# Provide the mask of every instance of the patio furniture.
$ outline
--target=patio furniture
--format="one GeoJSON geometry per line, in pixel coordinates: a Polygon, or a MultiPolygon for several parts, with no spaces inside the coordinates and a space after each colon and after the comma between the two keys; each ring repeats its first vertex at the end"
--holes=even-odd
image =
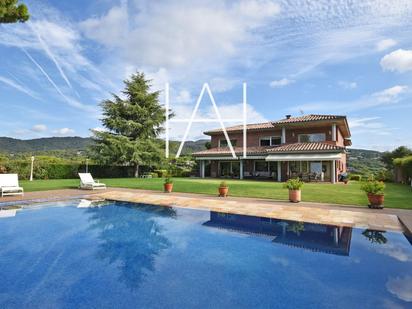
{"type": "Polygon", "coordinates": [[[0,174],[0,196],[2,197],[8,195],[22,195],[24,194],[24,190],[23,188],[19,186],[18,175],[19,174],[0,174]]]}
{"type": "Polygon", "coordinates": [[[94,190],[97,189],[106,189],[106,185],[103,183],[98,182],[100,181],[95,181],[90,173],[79,173],[80,181],[80,189],[94,190]]]}
{"type": "Polygon", "coordinates": [[[143,174],[145,175],[141,175],[140,178],[152,178],[152,175],[150,174],[143,174]]]}

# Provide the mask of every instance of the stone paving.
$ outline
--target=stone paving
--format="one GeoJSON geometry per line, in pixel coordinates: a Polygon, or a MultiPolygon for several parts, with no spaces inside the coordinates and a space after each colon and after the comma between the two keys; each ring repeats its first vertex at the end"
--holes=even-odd
{"type": "Polygon", "coordinates": [[[340,225],[353,227],[400,231],[404,230],[412,232],[412,210],[389,209],[379,210],[372,210],[365,207],[347,206],[302,202],[298,204],[294,204],[287,202],[253,198],[241,198],[235,197],[221,198],[200,194],[174,193],[170,194],[145,190],[114,188],[110,188],[105,191],[89,191],[74,189],[29,192],[22,196],[13,196],[0,198],[0,207],[3,202],[15,202],[23,204],[39,202],[46,200],[60,200],[72,198],[102,198],[114,200],[158,205],[163,206],[172,206],[248,215],[277,218],[287,220],[293,220],[324,224],[340,225]]]}
{"type": "Polygon", "coordinates": [[[173,194],[148,192],[144,192],[136,190],[112,190],[93,195],[93,197],[121,201],[150,204],[162,206],[173,206],[185,208],[196,209],[255,216],[308,222],[312,223],[338,225],[343,226],[387,230],[403,231],[402,225],[399,221],[397,215],[384,213],[368,212],[350,210],[321,208],[312,205],[308,207],[301,204],[296,204],[274,201],[270,202],[249,201],[248,199],[212,198],[199,195],[195,197],[193,195],[173,194]]]}

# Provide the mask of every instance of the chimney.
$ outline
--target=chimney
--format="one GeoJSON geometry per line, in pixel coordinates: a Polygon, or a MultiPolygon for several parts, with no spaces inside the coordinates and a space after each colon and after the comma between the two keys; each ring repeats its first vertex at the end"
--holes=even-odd
{"type": "Polygon", "coordinates": [[[291,117],[291,115],[286,115],[286,119],[290,119],[291,117]]]}

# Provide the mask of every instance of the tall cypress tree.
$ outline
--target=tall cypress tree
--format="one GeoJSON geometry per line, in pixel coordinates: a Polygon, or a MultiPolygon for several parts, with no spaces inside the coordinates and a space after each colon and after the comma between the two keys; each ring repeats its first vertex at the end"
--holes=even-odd
{"type": "Polygon", "coordinates": [[[125,88],[122,92],[124,97],[113,94],[113,100],[106,100],[101,103],[103,113],[102,124],[108,130],[103,132],[97,131],[93,131],[95,143],[92,147],[92,151],[96,160],[104,164],[114,164],[131,165],[135,166],[135,177],[139,177],[139,165],[155,165],[160,162],[162,153],[158,136],[163,130],[162,124],[165,120],[165,110],[159,103],[159,91],[150,92],[151,85],[149,80],[146,79],[144,73],[137,72],[131,76],[129,80],[124,80],[125,88]]]}

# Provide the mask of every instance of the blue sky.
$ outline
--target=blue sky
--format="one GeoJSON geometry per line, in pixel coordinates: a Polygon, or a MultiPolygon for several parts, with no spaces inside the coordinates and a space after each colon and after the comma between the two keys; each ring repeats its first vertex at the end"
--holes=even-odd
{"type": "MultiPolygon", "coordinates": [[[[23,24],[0,25],[0,123],[0,135],[26,139],[49,136],[90,136],[90,129],[101,129],[99,102],[120,91],[123,80],[136,70],[144,71],[153,81],[154,89],[163,90],[165,81],[171,84],[171,106],[179,118],[187,118],[191,113],[204,81],[209,83],[224,118],[241,117],[242,81],[248,84],[248,123],[280,119],[286,114],[296,115],[314,113],[347,115],[351,126],[354,147],[385,150],[401,145],[412,145],[411,122],[412,102],[412,2],[408,0],[385,1],[381,0],[350,1],[346,0],[310,1],[301,0],[199,1],[102,1],[26,1],[32,16],[30,22],[23,24]]],[[[194,124],[188,138],[202,138],[201,132],[219,124],[194,124]]],[[[197,117],[215,118],[210,102],[206,97],[197,117]]],[[[185,124],[171,124],[171,136],[177,139],[183,135],[185,124]]]]}

